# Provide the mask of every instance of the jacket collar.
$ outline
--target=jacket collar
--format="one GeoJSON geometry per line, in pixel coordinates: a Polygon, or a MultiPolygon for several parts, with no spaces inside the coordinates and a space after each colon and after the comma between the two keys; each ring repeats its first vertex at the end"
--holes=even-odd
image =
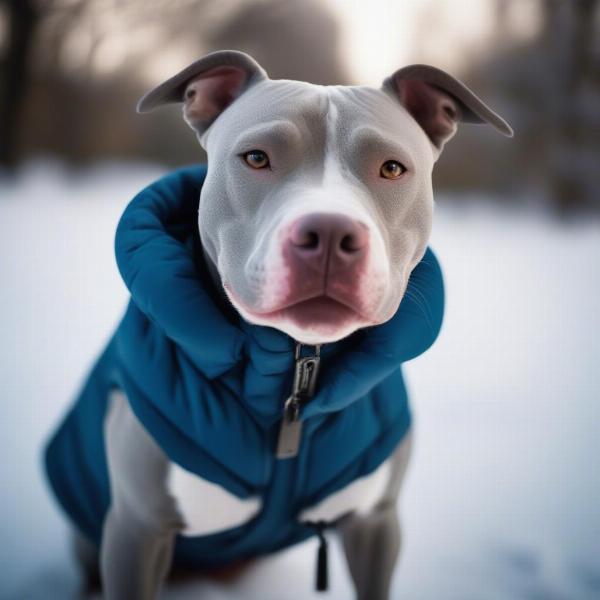
{"type": "MultiPolygon", "coordinates": [[[[244,400],[255,413],[267,420],[275,420],[281,417],[281,404],[272,402],[275,394],[283,402],[291,390],[295,340],[285,333],[270,327],[253,325],[242,319],[216,283],[205,260],[197,228],[197,203],[187,202],[176,217],[172,216],[173,191],[168,177],[139,194],[126,209],[117,228],[115,247],[118,267],[136,305],[152,321],[158,324],[166,336],[183,349],[194,365],[210,380],[238,367],[243,381],[244,400]]],[[[399,351],[405,336],[399,334],[398,329],[402,324],[398,318],[398,313],[384,325],[362,329],[342,340],[321,346],[321,367],[316,395],[301,411],[305,417],[339,410],[367,394],[371,388],[397,368],[402,360],[399,351]]]]}

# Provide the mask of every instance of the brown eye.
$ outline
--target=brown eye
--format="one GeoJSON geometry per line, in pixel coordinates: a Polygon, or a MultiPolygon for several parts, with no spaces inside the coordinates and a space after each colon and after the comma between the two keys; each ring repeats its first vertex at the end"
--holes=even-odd
{"type": "Polygon", "coordinates": [[[381,166],[380,173],[381,176],[388,179],[397,179],[408,170],[400,162],[393,160],[388,160],[381,166]]]}
{"type": "Polygon", "coordinates": [[[265,168],[269,166],[269,159],[266,153],[260,150],[252,150],[245,153],[243,157],[246,163],[253,168],[257,169],[261,169],[265,168]]]}

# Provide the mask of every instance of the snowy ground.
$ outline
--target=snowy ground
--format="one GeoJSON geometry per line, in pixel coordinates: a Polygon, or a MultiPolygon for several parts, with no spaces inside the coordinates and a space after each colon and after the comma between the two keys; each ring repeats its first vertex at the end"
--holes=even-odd
{"type": "MultiPolygon", "coordinates": [[[[501,210],[475,197],[463,205],[438,203],[431,244],[441,260],[447,287],[447,311],[441,335],[432,350],[405,366],[416,422],[416,448],[400,505],[405,527],[405,549],[393,583],[394,600],[588,600],[600,598],[600,366],[599,362],[600,226],[590,221],[563,226],[535,209],[501,210]]],[[[127,294],[114,265],[112,242],[117,219],[134,192],[162,173],[157,167],[105,165],[78,176],[50,163],[30,165],[14,183],[0,181],[0,435],[4,456],[0,464],[1,505],[0,528],[0,598],[18,600],[75,598],[76,573],[67,550],[65,520],[48,492],[41,470],[40,446],[67,407],[91,363],[121,316],[127,294]]],[[[312,594],[316,540],[312,540],[262,562],[234,587],[200,584],[167,591],[165,598],[288,600],[316,598],[349,599],[353,595],[338,544],[334,540],[330,575],[333,589],[327,594],[312,594]]]]}

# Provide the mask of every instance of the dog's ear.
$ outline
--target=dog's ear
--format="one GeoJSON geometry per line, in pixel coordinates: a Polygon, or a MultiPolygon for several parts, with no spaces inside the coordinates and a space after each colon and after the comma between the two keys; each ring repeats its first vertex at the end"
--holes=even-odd
{"type": "Polygon", "coordinates": [[[259,81],[268,79],[266,72],[253,58],[242,52],[230,50],[211,53],[193,63],[143,96],[137,104],[137,113],[145,113],[165,103],[182,102],[184,119],[198,134],[202,134],[225,109],[250,86],[259,81]]]}
{"type": "Polygon", "coordinates": [[[382,89],[391,94],[398,100],[421,126],[437,150],[438,156],[446,142],[455,135],[458,121],[473,123],[489,123],[506,136],[512,137],[513,132],[508,123],[492,110],[467,87],[461,82],[440,69],[428,65],[416,64],[399,69],[383,81],[382,89]]]}

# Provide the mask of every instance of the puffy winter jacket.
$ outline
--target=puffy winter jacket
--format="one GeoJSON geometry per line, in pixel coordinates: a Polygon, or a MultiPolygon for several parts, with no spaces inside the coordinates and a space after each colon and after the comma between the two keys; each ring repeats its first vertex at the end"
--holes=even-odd
{"type": "Polygon", "coordinates": [[[115,244],[117,265],[132,296],[123,319],[91,371],[72,407],[45,447],[46,475],[61,505],[76,526],[93,542],[100,544],[103,519],[111,500],[103,434],[108,392],[115,386],[123,389],[137,417],[173,462],[240,497],[259,496],[262,506],[257,516],[235,528],[197,537],[177,536],[174,561],[186,566],[212,566],[278,550],[314,535],[315,529],[298,519],[299,512],[375,469],[389,456],[410,427],[411,419],[400,365],[422,353],[436,340],[442,321],[444,298],[442,277],[438,262],[430,248],[410,276],[409,291],[392,319],[381,325],[360,330],[338,342],[323,345],[316,394],[302,409],[303,428],[300,449],[295,458],[279,459],[274,454],[285,399],[289,397],[293,380],[295,340],[277,329],[246,323],[215,289],[203,257],[197,226],[199,193],[207,167],[198,164],[168,174],[140,192],[126,208],[117,228],[115,244]]]}

